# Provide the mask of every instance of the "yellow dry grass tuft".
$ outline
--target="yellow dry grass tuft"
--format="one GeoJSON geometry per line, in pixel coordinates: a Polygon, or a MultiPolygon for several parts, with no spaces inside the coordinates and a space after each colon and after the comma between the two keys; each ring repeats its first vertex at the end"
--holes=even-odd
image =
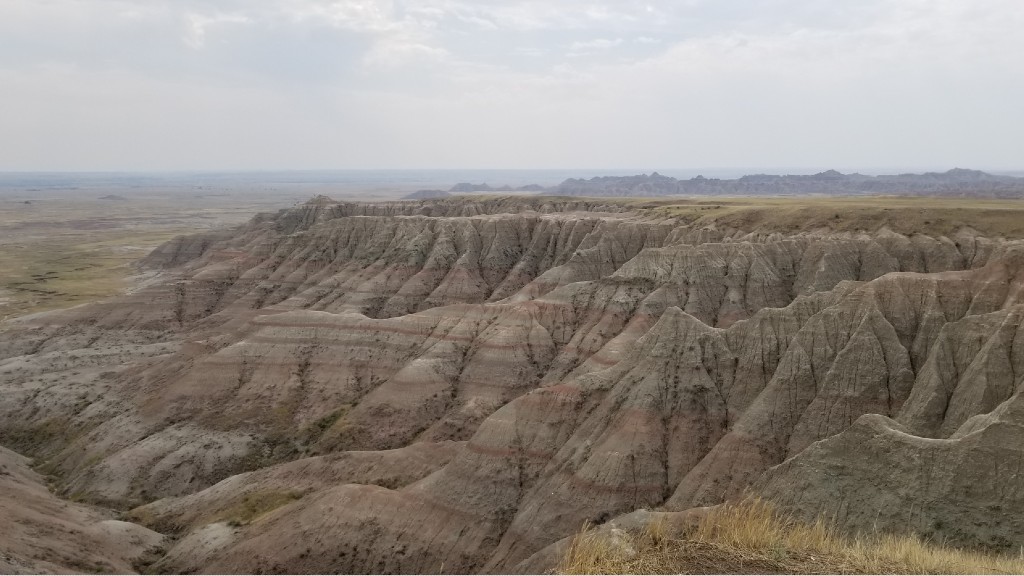
{"type": "Polygon", "coordinates": [[[796,521],[782,514],[771,503],[755,498],[747,498],[740,502],[725,504],[710,511],[695,528],[682,534],[672,535],[662,525],[653,524],[640,533],[598,531],[587,527],[574,538],[558,569],[561,574],[694,574],[725,573],[746,574],[763,573],[851,574],[1024,574],[1024,559],[941,546],[913,536],[883,535],[848,537],[840,535],[832,525],[822,520],[809,524],[796,521]]]}
{"type": "Polygon", "coordinates": [[[208,523],[220,521],[226,521],[233,526],[240,526],[248,524],[268,513],[303,497],[303,493],[292,491],[287,492],[277,491],[256,491],[244,495],[242,498],[229,507],[214,514],[203,523],[208,523]]]}

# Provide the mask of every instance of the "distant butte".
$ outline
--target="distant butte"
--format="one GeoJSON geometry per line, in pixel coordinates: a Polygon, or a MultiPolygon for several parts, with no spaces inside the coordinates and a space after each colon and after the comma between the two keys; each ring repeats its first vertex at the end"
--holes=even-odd
{"type": "Polygon", "coordinates": [[[442,198],[451,197],[450,193],[442,190],[432,189],[422,189],[402,197],[406,200],[420,200],[442,198]]]}

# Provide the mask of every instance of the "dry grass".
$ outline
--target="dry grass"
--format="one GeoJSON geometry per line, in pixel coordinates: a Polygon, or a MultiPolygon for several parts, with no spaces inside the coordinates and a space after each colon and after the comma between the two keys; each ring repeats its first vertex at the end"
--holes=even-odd
{"type": "Polygon", "coordinates": [[[779,513],[770,503],[752,497],[741,502],[724,505],[713,510],[692,531],[672,536],[660,525],[652,525],[640,534],[615,533],[611,535],[587,528],[576,536],[558,569],[560,573],[575,574],[774,573],[843,574],[1024,574],[1024,559],[956,549],[927,542],[913,536],[877,535],[853,538],[841,536],[832,525],[824,521],[808,524],[794,521],[779,513]]]}
{"type": "Polygon", "coordinates": [[[874,231],[884,227],[903,234],[949,235],[964,227],[970,227],[985,235],[1012,238],[1024,238],[1024,200],[982,200],[923,197],[767,197],[763,198],[732,198],[689,200],[660,200],[633,201],[633,205],[654,215],[672,217],[697,225],[715,224],[747,231],[792,232],[826,229],[843,232],[874,231]]]}
{"type": "Polygon", "coordinates": [[[0,318],[76,305],[97,300],[121,293],[130,286],[129,277],[138,273],[130,264],[148,253],[151,249],[175,236],[179,231],[168,232],[106,232],[72,235],[57,235],[44,239],[33,239],[3,247],[0,251],[0,318]]]}

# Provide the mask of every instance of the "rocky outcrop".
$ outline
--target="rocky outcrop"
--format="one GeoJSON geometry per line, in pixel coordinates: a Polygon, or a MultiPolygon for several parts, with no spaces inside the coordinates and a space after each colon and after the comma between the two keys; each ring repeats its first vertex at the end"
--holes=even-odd
{"type": "Polygon", "coordinates": [[[754,489],[784,506],[788,511],[810,521],[818,517],[833,518],[849,532],[912,532],[957,546],[979,547],[1001,552],[1019,549],[1022,530],[1021,461],[1022,428],[1019,420],[989,422],[978,429],[952,438],[934,439],[914,435],[896,421],[877,414],[864,415],[846,431],[817,443],[772,470],[755,484],[754,489]]]}
{"type": "MultiPolygon", "coordinates": [[[[844,431],[816,442],[779,466],[771,469],[756,484],[756,489],[806,518],[822,515],[836,518],[849,530],[913,531],[962,546],[981,546],[998,550],[1017,549],[1024,526],[1019,521],[1024,503],[1024,478],[1021,474],[1024,403],[1020,397],[1024,369],[1022,308],[1019,304],[992,312],[972,315],[945,325],[938,333],[907,401],[889,418],[879,414],[865,414],[844,431]]],[[[1018,302],[1019,295],[1011,293],[1010,302],[1018,302]]]]}
{"type": "Polygon", "coordinates": [[[1013,456],[1017,398],[1024,370],[1019,338],[1024,282],[1024,242],[961,230],[953,236],[902,235],[884,227],[860,231],[740,229],[703,221],[697,226],[651,211],[585,200],[497,198],[476,203],[462,199],[361,205],[322,200],[254,220],[234,230],[172,240],[144,262],[162,273],[156,282],[124,298],[10,323],[0,334],[0,440],[38,458],[59,478],[61,493],[132,510],[132,517],[178,538],[157,566],[163,571],[458,572],[513,570],[580,528],[644,508],[676,511],[716,504],[754,487],[800,514],[835,513],[854,531],[886,506],[885,527],[912,526],[968,542],[1002,547],[1024,543],[1018,524],[970,516],[979,529],[938,530],[974,502],[1016,510],[1015,472],[991,468],[1007,485],[976,496],[966,488],[983,472],[948,473],[916,493],[920,508],[892,510],[925,470],[922,453],[948,469],[963,463],[977,472],[1013,456]],[[838,484],[848,496],[841,508],[826,496],[838,484]]]}

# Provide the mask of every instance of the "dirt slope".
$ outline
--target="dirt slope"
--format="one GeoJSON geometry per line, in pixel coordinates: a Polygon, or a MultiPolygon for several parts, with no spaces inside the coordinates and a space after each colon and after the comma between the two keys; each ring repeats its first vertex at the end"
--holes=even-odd
{"type": "Polygon", "coordinates": [[[29,468],[27,459],[0,447],[0,532],[0,573],[9,574],[99,572],[131,572],[134,561],[163,542],[161,535],[136,524],[115,520],[112,513],[61,500],[49,492],[44,479],[29,468]]]}

